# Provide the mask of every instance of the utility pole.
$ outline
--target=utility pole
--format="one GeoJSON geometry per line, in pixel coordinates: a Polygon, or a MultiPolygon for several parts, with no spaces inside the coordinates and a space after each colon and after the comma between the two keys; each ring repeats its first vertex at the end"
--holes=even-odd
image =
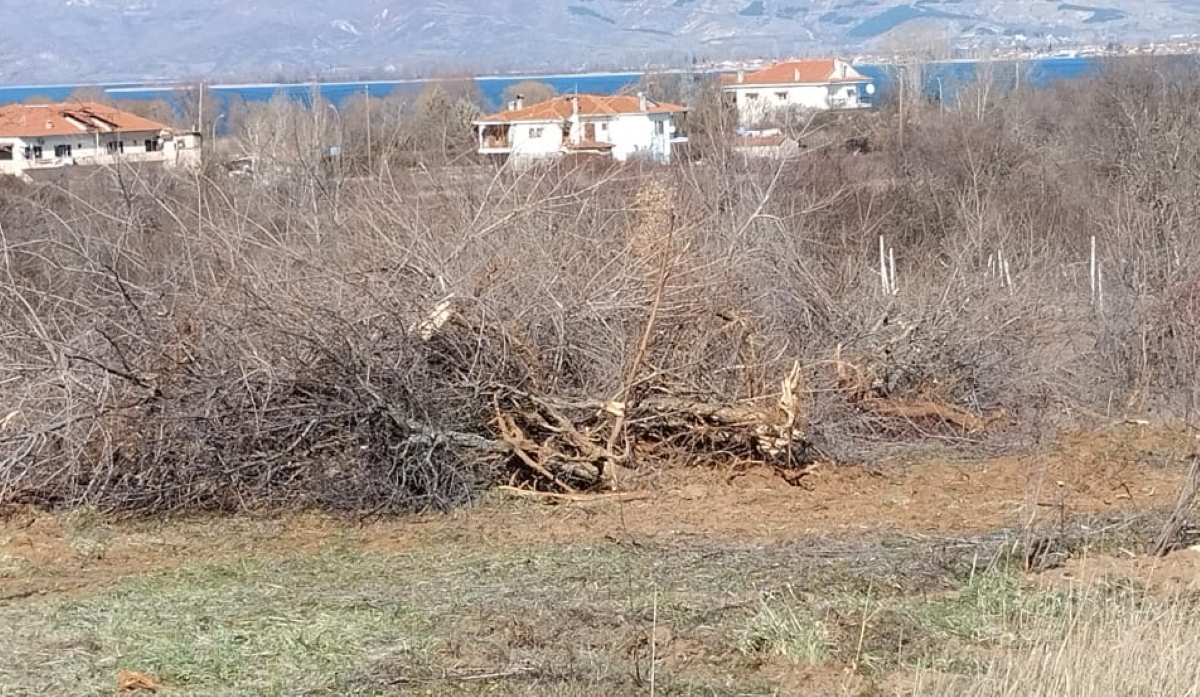
{"type": "Polygon", "coordinates": [[[898,78],[899,90],[899,114],[898,147],[902,152],[904,148],[905,124],[905,94],[907,90],[908,71],[902,63],[898,63],[896,74],[898,78]]]}
{"type": "Polygon", "coordinates": [[[366,139],[368,172],[372,171],[373,164],[372,151],[371,110],[371,98],[369,85],[364,84],[365,105],[366,119],[366,139]]]}
{"type": "Polygon", "coordinates": [[[316,75],[314,72],[311,85],[310,110],[313,112],[314,132],[319,139],[319,118],[318,109],[320,97],[319,90],[319,86],[316,75]]]}
{"type": "Polygon", "coordinates": [[[212,143],[206,143],[203,136],[204,132],[204,82],[200,81],[197,85],[198,93],[198,101],[197,124],[196,131],[199,135],[197,137],[200,147],[200,159],[202,168],[206,162],[205,152],[212,149],[212,143]]]}

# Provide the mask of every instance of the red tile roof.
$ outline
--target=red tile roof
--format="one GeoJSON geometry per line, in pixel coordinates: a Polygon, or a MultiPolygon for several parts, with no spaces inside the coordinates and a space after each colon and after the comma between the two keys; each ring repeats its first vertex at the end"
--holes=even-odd
{"type": "Polygon", "coordinates": [[[74,135],[82,133],[156,132],[170,129],[162,124],[103,104],[81,102],[75,103],[41,104],[13,104],[0,107],[0,137],[25,137],[55,135],[74,135]]]}
{"type": "MultiPolygon", "coordinates": [[[[506,111],[477,119],[476,123],[516,122],[525,121],[556,121],[568,119],[573,113],[572,99],[578,99],[578,113],[582,116],[595,116],[642,113],[639,96],[627,95],[604,96],[585,94],[578,95],[564,95],[519,109],[506,111]]],[[[686,107],[674,104],[658,102],[646,98],[646,113],[678,113],[687,111],[686,107]]]]}
{"type": "Polygon", "coordinates": [[[754,72],[744,74],[743,79],[739,82],[736,75],[722,75],[719,83],[728,86],[741,84],[748,85],[821,84],[835,82],[866,82],[870,80],[847,64],[833,59],[805,59],[801,60],[784,61],[754,72]],[[839,63],[846,68],[845,76],[839,74],[839,63]]]}

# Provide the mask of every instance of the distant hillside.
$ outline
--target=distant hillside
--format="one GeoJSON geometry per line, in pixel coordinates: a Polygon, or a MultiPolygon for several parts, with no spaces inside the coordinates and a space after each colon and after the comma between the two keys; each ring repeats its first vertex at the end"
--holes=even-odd
{"type": "Polygon", "coordinates": [[[1200,26],[1200,0],[1108,0],[1094,5],[1053,0],[571,0],[448,0],[418,4],[408,0],[263,0],[257,1],[205,0],[0,0],[0,13],[19,22],[7,22],[0,32],[0,83],[199,77],[294,78],[330,70],[426,72],[437,66],[476,71],[604,68],[700,57],[713,59],[869,50],[917,26],[924,35],[943,35],[960,44],[996,41],[1040,46],[1074,40],[1092,43],[1169,37],[1183,27],[1200,26]]]}

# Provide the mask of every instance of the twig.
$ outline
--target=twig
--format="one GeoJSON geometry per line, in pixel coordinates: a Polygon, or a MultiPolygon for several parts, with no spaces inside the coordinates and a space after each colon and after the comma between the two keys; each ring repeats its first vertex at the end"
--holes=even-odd
{"type": "Polygon", "coordinates": [[[650,635],[650,650],[649,685],[651,697],[655,697],[656,693],[656,671],[657,649],[658,606],[658,588],[656,584],[654,588],[651,632],[650,635]]]}
{"type": "Polygon", "coordinates": [[[1186,479],[1182,487],[1174,508],[1164,525],[1154,545],[1154,554],[1160,557],[1165,556],[1174,549],[1181,531],[1186,524],[1197,494],[1200,489],[1200,454],[1193,455],[1186,479]]]}
{"type": "Polygon", "coordinates": [[[540,673],[539,669],[529,666],[521,667],[503,670],[479,671],[459,673],[451,673],[447,672],[440,676],[428,677],[400,677],[387,681],[392,685],[410,685],[448,683],[460,683],[510,679],[516,677],[531,677],[540,673]]]}
{"type": "Polygon", "coordinates": [[[591,494],[546,492],[530,490],[508,485],[499,485],[494,489],[518,496],[559,501],[581,503],[599,501],[627,501],[642,500],[650,498],[651,494],[647,492],[612,492],[591,494]]]}

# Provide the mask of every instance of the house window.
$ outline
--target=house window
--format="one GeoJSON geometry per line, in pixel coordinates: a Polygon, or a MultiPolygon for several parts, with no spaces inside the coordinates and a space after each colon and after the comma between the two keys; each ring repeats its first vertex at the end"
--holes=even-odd
{"type": "Polygon", "coordinates": [[[601,122],[600,125],[600,129],[603,133],[608,131],[608,123],[606,122],[601,122]]]}
{"type": "Polygon", "coordinates": [[[41,159],[43,151],[41,145],[36,145],[31,147],[26,147],[24,154],[26,159],[41,159]]]}
{"type": "Polygon", "coordinates": [[[788,94],[785,90],[780,92],[776,92],[775,95],[778,101],[783,102],[788,101],[788,94]]]}
{"type": "Polygon", "coordinates": [[[12,145],[0,145],[0,161],[10,161],[14,159],[14,150],[12,145]]]}
{"type": "Polygon", "coordinates": [[[666,131],[665,126],[665,121],[659,120],[655,122],[655,131],[656,135],[664,135],[666,131]]]}
{"type": "Polygon", "coordinates": [[[69,144],[61,144],[55,146],[55,157],[58,158],[71,157],[72,153],[72,146],[69,144]]]}
{"type": "Polygon", "coordinates": [[[529,134],[530,138],[534,139],[538,139],[542,138],[544,131],[544,127],[531,127],[529,130],[529,134]]]}
{"type": "Polygon", "coordinates": [[[157,152],[162,150],[162,142],[157,139],[149,139],[145,141],[145,148],[146,152],[157,152]]]}
{"type": "Polygon", "coordinates": [[[109,141],[106,145],[107,151],[110,155],[124,152],[124,141],[109,141]]]}
{"type": "Polygon", "coordinates": [[[745,94],[747,101],[756,101],[759,95],[755,92],[750,92],[745,94]]]}

